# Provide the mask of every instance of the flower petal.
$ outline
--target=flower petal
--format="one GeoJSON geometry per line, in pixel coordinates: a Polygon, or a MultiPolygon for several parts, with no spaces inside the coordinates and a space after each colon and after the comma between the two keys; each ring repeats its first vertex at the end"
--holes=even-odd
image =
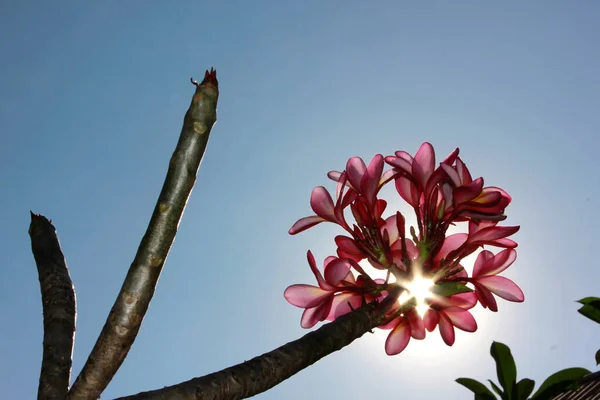
{"type": "Polygon", "coordinates": [[[475,293],[480,303],[484,308],[489,308],[493,313],[498,311],[497,303],[492,293],[488,289],[481,285],[476,282],[474,284],[476,289],[475,293]]]}
{"type": "Polygon", "coordinates": [[[506,300],[513,302],[524,302],[524,295],[521,289],[510,279],[500,276],[485,276],[477,279],[478,283],[483,286],[496,295],[506,300]]]}
{"type": "Polygon", "coordinates": [[[403,199],[413,207],[418,207],[420,194],[415,184],[407,178],[403,176],[400,176],[395,179],[395,186],[398,192],[403,199]]]}
{"type": "MultiPolygon", "coordinates": [[[[478,275],[492,276],[500,273],[508,268],[516,260],[517,254],[515,250],[511,248],[507,248],[494,256],[492,259],[485,263],[478,275]]],[[[474,270],[473,277],[477,276],[476,275],[474,270]]]]}
{"type": "Polygon", "coordinates": [[[388,233],[389,241],[390,244],[396,242],[399,238],[399,229],[397,223],[397,214],[395,214],[385,219],[385,223],[381,230],[385,229],[388,233]]]}
{"type": "Polygon", "coordinates": [[[478,255],[474,264],[472,275],[473,278],[478,277],[482,272],[484,267],[489,261],[493,259],[494,255],[491,251],[487,250],[482,250],[478,255]]]}
{"type": "Polygon", "coordinates": [[[331,321],[336,319],[341,316],[346,314],[352,311],[352,309],[357,309],[361,307],[362,303],[362,297],[354,293],[342,293],[334,296],[330,312],[326,319],[331,321]],[[351,309],[350,304],[352,307],[351,309]]]}
{"type": "Polygon", "coordinates": [[[429,142],[424,142],[420,147],[414,157],[412,165],[412,173],[421,188],[425,188],[427,181],[435,169],[435,153],[433,147],[429,142]]]}
{"type": "Polygon", "coordinates": [[[290,235],[294,235],[303,231],[326,220],[316,215],[314,216],[305,217],[300,219],[290,228],[288,232],[290,235]]]}
{"type": "Polygon", "coordinates": [[[459,187],[463,184],[460,178],[459,174],[456,170],[456,169],[449,165],[445,164],[441,164],[440,166],[446,173],[452,182],[455,187],[459,187]]]}
{"type": "Polygon", "coordinates": [[[331,222],[337,222],[334,210],[334,205],[331,196],[327,190],[322,186],[318,186],[313,189],[311,194],[310,203],[313,210],[318,216],[323,218],[331,222]]]}
{"type": "Polygon", "coordinates": [[[324,321],[329,313],[333,299],[333,295],[331,297],[318,306],[311,308],[307,308],[303,313],[301,320],[301,327],[306,328],[310,328],[320,321],[324,321]]]}
{"type": "Polygon", "coordinates": [[[284,296],[289,303],[295,306],[303,308],[312,308],[322,303],[326,297],[332,295],[332,292],[324,290],[315,286],[304,284],[294,284],[285,289],[284,296]]]}
{"type": "Polygon", "coordinates": [[[460,157],[457,157],[456,162],[456,170],[460,178],[460,181],[464,184],[468,184],[473,181],[472,180],[471,174],[465,164],[460,157]]]}
{"type": "Polygon", "coordinates": [[[389,334],[386,340],[385,345],[385,350],[387,355],[395,355],[401,353],[405,349],[408,344],[410,340],[410,327],[408,323],[403,319],[389,334]]]}
{"type": "Polygon", "coordinates": [[[493,242],[498,239],[505,238],[512,235],[518,231],[520,227],[518,226],[493,226],[495,227],[484,228],[469,236],[468,242],[471,244],[480,243],[484,244],[493,242]]]}
{"type": "Polygon", "coordinates": [[[439,322],[439,318],[438,311],[435,310],[431,308],[430,308],[425,312],[424,319],[424,326],[427,330],[427,331],[431,332],[435,329],[439,322]]]}
{"type": "Polygon", "coordinates": [[[333,239],[338,247],[337,249],[337,253],[340,258],[348,258],[353,260],[357,262],[362,260],[368,256],[359,248],[354,240],[348,237],[342,235],[338,235],[333,239]]]}
{"type": "Polygon", "coordinates": [[[349,182],[356,191],[361,191],[361,181],[367,169],[367,168],[363,160],[359,157],[354,156],[350,158],[347,162],[346,167],[346,171],[347,177],[349,182]]]}
{"type": "Polygon", "coordinates": [[[423,320],[416,310],[414,308],[405,314],[405,316],[410,324],[411,332],[411,336],[415,339],[420,340],[424,339],[426,334],[423,320]]]}
{"type": "Polygon", "coordinates": [[[409,156],[411,160],[407,160],[406,158],[401,157],[387,156],[386,158],[385,156],[385,161],[390,165],[405,172],[405,173],[412,174],[412,157],[409,156]]]}
{"type": "Polygon", "coordinates": [[[456,205],[470,201],[476,199],[481,195],[483,186],[483,178],[478,178],[467,185],[459,186],[454,192],[454,204],[456,205]]]}
{"type": "Polygon", "coordinates": [[[454,326],[464,331],[469,332],[475,332],[477,329],[477,324],[474,318],[470,312],[466,310],[459,307],[452,307],[443,310],[443,312],[449,319],[454,326]]]}
{"type": "Polygon", "coordinates": [[[440,313],[439,324],[439,330],[443,340],[448,346],[452,346],[455,341],[455,333],[453,324],[450,320],[444,313],[440,313]]]}
{"type": "Polygon", "coordinates": [[[373,204],[378,188],[379,181],[383,172],[384,162],[383,156],[380,154],[376,154],[371,161],[368,166],[365,173],[362,178],[360,183],[361,191],[366,198],[369,204],[373,204]]]}
{"type": "Polygon", "coordinates": [[[336,258],[336,259],[326,265],[324,269],[324,275],[325,281],[329,284],[333,286],[337,286],[343,280],[347,277],[350,272],[351,265],[347,259],[336,258]]]}
{"type": "Polygon", "coordinates": [[[438,261],[447,256],[451,252],[461,247],[468,239],[468,234],[462,233],[456,233],[458,234],[453,234],[446,237],[440,249],[437,253],[434,258],[435,261],[438,261]]]}

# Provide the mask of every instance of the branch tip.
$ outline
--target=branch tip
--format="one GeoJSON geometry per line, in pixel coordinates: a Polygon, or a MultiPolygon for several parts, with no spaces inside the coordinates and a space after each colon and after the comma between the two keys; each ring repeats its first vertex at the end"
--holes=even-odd
{"type": "Polygon", "coordinates": [[[216,71],[212,66],[210,70],[206,70],[204,78],[201,84],[212,84],[218,87],[218,82],[217,78],[216,71]]]}

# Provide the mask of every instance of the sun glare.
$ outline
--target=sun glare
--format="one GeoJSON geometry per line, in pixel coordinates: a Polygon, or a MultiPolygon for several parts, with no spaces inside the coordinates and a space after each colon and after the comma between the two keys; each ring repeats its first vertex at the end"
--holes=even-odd
{"type": "Polygon", "coordinates": [[[419,277],[415,277],[412,281],[406,282],[404,285],[407,290],[402,293],[398,300],[402,304],[414,297],[416,302],[416,308],[419,315],[423,316],[429,307],[425,302],[426,299],[432,296],[431,289],[434,283],[432,280],[419,277]]]}

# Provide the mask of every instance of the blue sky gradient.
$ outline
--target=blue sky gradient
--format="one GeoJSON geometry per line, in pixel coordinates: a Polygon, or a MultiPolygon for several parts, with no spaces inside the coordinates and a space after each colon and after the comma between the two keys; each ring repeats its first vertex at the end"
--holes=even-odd
{"type": "MultiPolygon", "coordinates": [[[[489,347],[493,340],[509,344],[517,361],[519,376],[541,381],[556,370],[579,365],[595,371],[593,355],[600,346],[599,327],[577,314],[575,299],[600,294],[600,271],[596,260],[598,247],[600,91],[600,3],[591,1],[417,2],[302,1],[159,2],[133,1],[121,2],[6,2],[0,15],[0,131],[2,267],[0,271],[0,397],[10,399],[35,398],[41,358],[42,322],[39,283],[28,236],[29,210],[48,216],[55,223],[77,292],[78,312],[73,372],[77,376],[104,323],[149,220],[194,89],[188,77],[201,78],[206,68],[216,67],[221,85],[218,116],[198,178],[146,319],[130,354],[102,397],[111,398],[172,384],[247,360],[307,333],[299,325],[301,311],[285,302],[282,291],[291,283],[315,283],[304,254],[311,248],[319,262],[336,250],[332,238],[341,231],[329,223],[291,238],[286,231],[299,218],[310,214],[309,195],[315,185],[334,187],[326,177],[327,171],[343,169],[348,158],[355,155],[369,160],[376,153],[387,155],[401,149],[414,153],[423,141],[430,141],[441,158],[458,146],[473,175],[485,177],[486,184],[502,187],[513,196],[506,225],[521,225],[517,262],[504,274],[519,283],[527,299],[522,305],[500,301],[498,314],[477,308],[478,332],[458,334],[454,347],[445,346],[436,330],[422,342],[412,341],[402,354],[389,358],[384,351],[385,334],[368,335],[256,398],[265,399],[360,399],[375,396],[411,399],[470,399],[469,392],[454,382],[457,377],[496,378],[489,347]]],[[[403,212],[409,209],[396,200],[391,202],[403,212]]]]}

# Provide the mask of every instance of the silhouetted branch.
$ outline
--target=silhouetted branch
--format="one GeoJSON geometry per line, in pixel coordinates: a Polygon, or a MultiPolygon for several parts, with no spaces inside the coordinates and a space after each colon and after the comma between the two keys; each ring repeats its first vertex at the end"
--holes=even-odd
{"type": "Polygon", "coordinates": [[[37,265],[42,299],[44,336],[43,341],[43,353],[38,392],[38,399],[65,399],[69,388],[76,315],[76,302],[74,288],[67,269],[65,258],[62,252],[55,228],[49,220],[43,216],[31,212],[31,221],[29,229],[33,254],[37,265]]]}
{"type": "Polygon", "coordinates": [[[118,400],[201,400],[229,400],[246,398],[263,392],[273,387],[324,357],[343,348],[373,329],[382,324],[386,310],[397,300],[401,290],[399,287],[395,287],[379,307],[372,303],[344,315],[312,332],[269,352],[245,362],[205,376],[160,389],[117,399],[118,400]]]}
{"type": "Polygon", "coordinates": [[[148,227],[121,289],[98,339],[87,361],[69,393],[69,399],[95,399],[99,397],[121,365],[137,335],[153,294],[161,271],[175,237],[180,220],[196,179],[196,175],[208,142],[210,132],[216,120],[216,109],[218,98],[218,84],[215,70],[206,71],[204,80],[197,86],[190,106],[185,116],[182,131],[176,148],[171,158],[166,178],[148,227]]]}

